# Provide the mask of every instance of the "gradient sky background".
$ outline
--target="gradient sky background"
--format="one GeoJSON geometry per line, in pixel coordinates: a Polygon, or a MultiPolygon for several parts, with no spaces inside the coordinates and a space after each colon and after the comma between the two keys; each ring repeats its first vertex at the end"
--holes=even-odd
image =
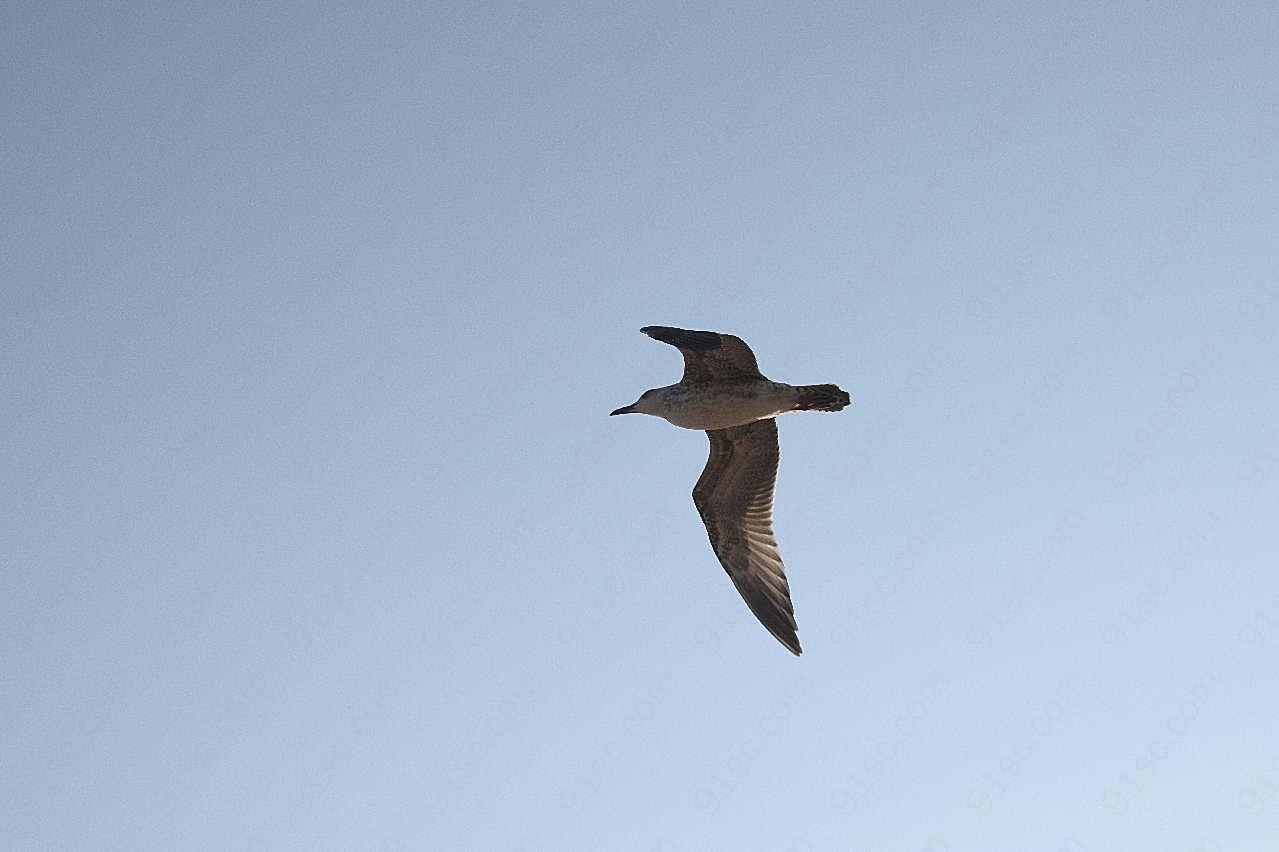
{"type": "Polygon", "coordinates": [[[777,11],[769,5],[329,5],[7,4],[3,11],[3,311],[0,845],[10,849],[436,850],[1260,850],[1279,835],[1279,574],[1275,571],[1279,483],[1279,66],[1272,4],[1076,7],[1003,3],[943,11],[897,2],[777,11]],[[773,379],[842,384],[854,398],[842,414],[783,417],[777,522],[806,654],[794,659],[753,620],[714,558],[688,493],[706,458],[706,438],[650,418],[605,415],[680,374],[679,353],[637,333],[647,323],[731,331],[748,341],[773,379]]]}

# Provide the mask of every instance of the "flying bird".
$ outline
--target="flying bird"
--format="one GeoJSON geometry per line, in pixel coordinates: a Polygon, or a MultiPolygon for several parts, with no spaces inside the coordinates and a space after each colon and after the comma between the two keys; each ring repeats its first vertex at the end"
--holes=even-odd
{"type": "Polygon", "coordinates": [[[650,325],[640,332],[679,349],[686,365],[680,383],[645,391],[635,403],[612,411],[611,415],[641,413],[663,418],[677,427],[706,431],[710,445],[709,459],[691,493],[717,557],[751,611],[768,631],[796,656],[802,653],[785,571],[773,532],[772,511],[779,457],[776,417],[784,412],[809,410],[838,411],[850,404],[849,394],[834,384],[794,386],[769,380],[759,370],[753,351],[734,335],[650,325]]]}

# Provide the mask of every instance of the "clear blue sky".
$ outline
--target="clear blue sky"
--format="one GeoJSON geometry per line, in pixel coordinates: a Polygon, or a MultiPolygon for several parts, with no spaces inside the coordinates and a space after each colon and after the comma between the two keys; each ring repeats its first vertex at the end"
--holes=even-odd
{"type": "Polygon", "coordinates": [[[2,441],[0,847],[24,850],[932,850],[1262,850],[1279,834],[1279,575],[1275,574],[1279,479],[1279,75],[1272,4],[990,4],[964,9],[896,2],[775,10],[774,5],[214,5],[8,3],[2,13],[2,441]],[[735,332],[774,379],[841,384],[854,399],[842,414],[784,416],[776,520],[806,654],[795,659],[754,622],[714,558],[688,493],[706,458],[706,438],[647,417],[607,418],[607,412],[680,375],[678,353],[637,333],[647,323],[735,332]]]}

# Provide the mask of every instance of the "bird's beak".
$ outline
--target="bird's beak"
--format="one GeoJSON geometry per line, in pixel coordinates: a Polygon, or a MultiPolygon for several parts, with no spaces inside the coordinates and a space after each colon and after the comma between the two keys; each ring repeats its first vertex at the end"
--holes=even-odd
{"type": "Polygon", "coordinates": [[[610,412],[610,416],[621,414],[631,413],[635,413],[634,404],[622,407],[610,412]]]}

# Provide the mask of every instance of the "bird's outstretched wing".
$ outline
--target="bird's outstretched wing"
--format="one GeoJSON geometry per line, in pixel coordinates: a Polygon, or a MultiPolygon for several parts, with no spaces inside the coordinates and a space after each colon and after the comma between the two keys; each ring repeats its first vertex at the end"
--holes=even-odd
{"type": "Polygon", "coordinates": [[[732,335],[659,326],[648,326],[640,330],[655,339],[678,348],[685,359],[685,369],[681,383],[699,383],[708,381],[740,378],[763,379],[752,351],[740,338],[732,335]]]}
{"type": "Polygon", "coordinates": [[[783,564],[773,532],[772,508],[779,457],[776,421],[770,418],[731,428],[708,431],[711,455],[693,491],[693,499],[706,527],[712,547],[732,581],[755,616],[781,643],[798,656],[802,652],[783,564]]]}

